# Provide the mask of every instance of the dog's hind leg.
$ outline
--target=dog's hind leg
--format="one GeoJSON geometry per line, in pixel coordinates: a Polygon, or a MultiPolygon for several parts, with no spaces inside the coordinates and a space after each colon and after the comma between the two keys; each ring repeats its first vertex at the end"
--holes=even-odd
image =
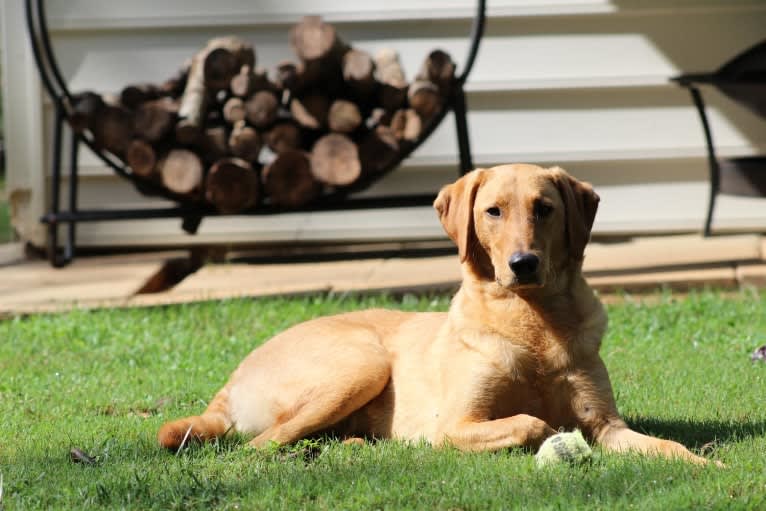
{"type": "Polygon", "coordinates": [[[218,392],[203,414],[198,416],[192,416],[163,424],[158,433],[159,443],[164,447],[171,450],[177,450],[187,444],[190,440],[207,441],[224,435],[231,427],[231,422],[229,414],[228,387],[218,392]]]}
{"type": "Polygon", "coordinates": [[[280,444],[291,443],[315,433],[330,429],[364,406],[381,393],[389,382],[391,369],[388,357],[380,353],[370,352],[364,358],[355,358],[355,364],[351,367],[335,367],[327,371],[326,376],[319,381],[315,381],[311,388],[291,407],[279,416],[271,426],[251,440],[250,446],[260,447],[273,442],[280,444]]]}

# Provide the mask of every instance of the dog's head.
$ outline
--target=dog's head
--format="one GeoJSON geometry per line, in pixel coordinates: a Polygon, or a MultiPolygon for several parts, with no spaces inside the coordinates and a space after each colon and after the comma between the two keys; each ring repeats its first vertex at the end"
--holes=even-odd
{"type": "Polygon", "coordinates": [[[472,171],[441,190],[434,204],[446,232],[458,246],[461,262],[469,264],[479,278],[493,281],[504,288],[514,291],[545,286],[556,274],[573,265],[580,268],[597,209],[599,198],[590,185],[577,180],[558,167],[548,169],[526,164],[514,164],[472,171]]]}

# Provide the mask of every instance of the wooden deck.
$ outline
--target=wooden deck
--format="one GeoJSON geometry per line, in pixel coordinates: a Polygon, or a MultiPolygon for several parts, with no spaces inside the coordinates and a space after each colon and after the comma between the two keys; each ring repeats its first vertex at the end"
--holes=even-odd
{"type": "MultiPolygon", "coordinates": [[[[248,264],[224,259],[223,263],[195,265],[186,251],[145,253],[115,256],[81,257],[66,269],[52,269],[45,261],[21,261],[19,247],[7,246],[0,250],[0,317],[82,308],[150,306],[239,297],[380,291],[403,292],[455,289],[459,282],[459,265],[456,256],[359,258],[350,255],[345,260],[280,263],[276,264],[248,264]]],[[[766,242],[761,235],[722,236],[705,239],[695,235],[631,239],[618,243],[593,243],[587,248],[584,269],[590,284],[604,294],[622,291],[633,292],[650,292],[662,287],[683,291],[708,286],[731,289],[747,286],[766,286],[766,242]]]]}

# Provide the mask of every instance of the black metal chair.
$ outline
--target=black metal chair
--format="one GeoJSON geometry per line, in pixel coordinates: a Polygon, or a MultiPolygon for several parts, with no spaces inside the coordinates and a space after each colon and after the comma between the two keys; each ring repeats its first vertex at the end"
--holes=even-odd
{"type": "Polygon", "coordinates": [[[705,236],[711,235],[711,225],[717,194],[723,194],[762,197],[766,197],[766,156],[755,156],[719,159],[716,154],[710,127],[705,110],[705,106],[699,86],[704,85],[714,86],[728,97],[744,106],[761,117],[766,117],[766,39],[758,44],[741,53],[714,72],[705,74],[685,74],[671,79],[689,90],[700,117],[706,141],[710,173],[710,181],[711,185],[709,203],[703,232],[705,236]]]}
{"type": "MultiPolygon", "coordinates": [[[[52,266],[61,267],[72,261],[75,256],[76,226],[77,222],[170,218],[182,218],[182,229],[191,234],[196,233],[203,217],[221,214],[210,207],[185,203],[185,198],[174,194],[159,186],[138,177],[120,160],[108,152],[97,148],[90,133],[71,134],[68,176],[68,210],[62,211],[60,201],[62,166],[62,138],[64,124],[71,110],[72,97],[58,65],[49,35],[44,0],[25,0],[27,28],[35,60],[44,88],[53,101],[55,112],[51,166],[52,177],[48,212],[40,220],[48,226],[48,255],[52,266]],[[77,204],[78,188],[78,150],[81,143],[90,148],[104,163],[146,195],[163,197],[177,202],[179,206],[168,208],[114,209],[79,209],[77,204]],[[67,238],[61,255],[58,246],[58,224],[68,224],[67,238]]],[[[395,168],[426,140],[451,110],[455,113],[460,174],[464,174],[473,168],[468,132],[464,86],[477,55],[485,24],[486,0],[478,0],[469,41],[469,49],[460,74],[456,76],[446,105],[423,132],[418,142],[407,149],[400,158],[374,177],[359,180],[353,186],[324,195],[306,208],[292,209],[289,212],[345,210],[431,205],[436,194],[414,194],[367,198],[353,198],[353,194],[367,187],[374,181],[395,168]]],[[[283,209],[264,205],[245,214],[263,215],[288,212],[283,209]]]]}

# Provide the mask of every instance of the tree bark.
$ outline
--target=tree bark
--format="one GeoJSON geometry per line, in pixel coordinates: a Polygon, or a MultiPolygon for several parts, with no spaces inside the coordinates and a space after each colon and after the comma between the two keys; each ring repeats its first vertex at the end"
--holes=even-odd
{"type": "Polygon", "coordinates": [[[150,142],[155,143],[159,141],[169,134],[174,127],[178,116],[178,104],[170,98],[163,98],[156,100],[146,102],[140,105],[135,114],[134,122],[135,134],[140,137],[150,142]]]}
{"type": "Polygon", "coordinates": [[[202,142],[203,160],[208,163],[216,161],[229,155],[228,139],[225,127],[221,126],[206,128],[202,142]]]}
{"type": "Polygon", "coordinates": [[[71,108],[68,117],[68,121],[73,131],[77,133],[81,133],[86,129],[90,129],[93,125],[94,121],[100,110],[104,108],[105,103],[101,95],[95,93],[90,91],[72,95],[71,108]]]}
{"type": "Polygon", "coordinates": [[[359,146],[359,159],[361,163],[362,171],[365,175],[377,176],[389,168],[395,162],[399,159],[400,146],[391,128],[387,126],[380,125],[370,132],[362,141],[359,146]]]}
{"type": "Polygon", "coordinates": [[[142,84],[136,84],[127,86],[123,88],[120,94],[120,101],[122,105],[131,110],[136,110],[143,102],[154,100],[158,98],[162,95],[160,88],[153,84],[147,83],[142,84]]]}
{"type": "Polygon", "coordinates": [[[277,92],[277,86],[269,81],[267,71],[262,68],[255,68],[255,70],[248,65],[243,65],[238,74],[231,79],[230,88],[232,94],[244,100],[249,97],[254,93],[261,90],[268,90],[273,92],[277,92]]]}
{"type": "Polygon", "coordinates": [[[374,76],[375,65],[370,54],[361,50],[351,49],[343,56],[343,73],[344,79],[353,96],[356,101],[364,105],[371,103],[377,85],[374,76]]]}
{"type": "Polygon", "coordinates": [[[96,147],[107,150],[112,153],[118,156],[123,156],[127,148],[133,137],[134,131],[134,119],[132,114],[126,109],[120,106],[106,104],[98,112],[95,116],[91,125],[91,130],[93,134],[96,147]]]}
{"type": "Polygon", "coordinates": [[[321,183],[317,182],[311,171],[311,164],[309,156],[301,150],[288,150],[281,153],[268,165],[263,169],[262,178],[266,195],[270,198],[271,203],[277,206],[289,208],[296,208],[304,206],[312,201],[321,193],[322,187],[321,183]]]}
{"type": "Polygon", "coordinates": [[[434,50],[428,56],[424,62],[416,78],[420,80],[426,80],[435,84],[439,90],[442,97],[447,97],[450,91],[454,77],[456,67],[449,54],[441,50],[434,50]]]}
{"type": "Polygon", "coordinates": [[[202,132],[202,127],[207,115],[207,91],[205,86],[204,65],[204,53],[200,52],[194,57],[190,69],[185,89],[179,107],[178,115],[179,119],[175,131],[176,139],[182,144],[190,144],[196,141],[202,132]]]}
{"type": "Polygon", "coordinates": [[[209,41],[204,51],[204,70],[205,86],[211,90],[227,89],[233,77],[245,66],[255,67],[256,56],[252,45],[236,37],[228,36],[213,39],[209,41]]]}

